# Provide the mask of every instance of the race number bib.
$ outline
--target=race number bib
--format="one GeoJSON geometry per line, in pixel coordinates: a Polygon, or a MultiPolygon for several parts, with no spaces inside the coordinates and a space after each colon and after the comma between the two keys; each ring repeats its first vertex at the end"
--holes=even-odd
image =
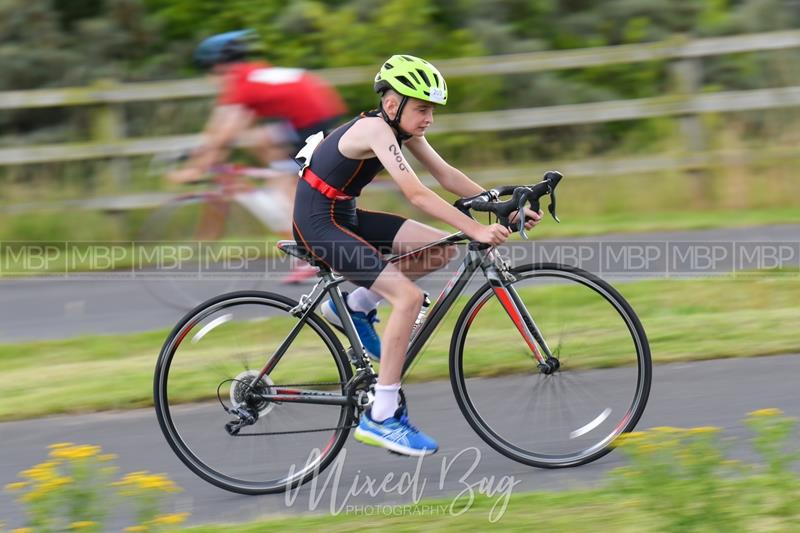
{"type": "Polygon", "coordinates": [[[312,158],[313,153],[316,148],[322,141],[324,137],[324,133],[320,131],[306,138],[306,145],[296,154],[295,159],[303,159],[304,161],[303,166],[298,174],[302,177],[304,169],[309,166],[312,158]]]}
{"type": "Polygon", "coordinates": [[[305,70],[294,68],[271,67],[254,70],[248,74],[248,81],[258,83],[276,85],[292,83],[297,82],[302,76],[305,70]]]}

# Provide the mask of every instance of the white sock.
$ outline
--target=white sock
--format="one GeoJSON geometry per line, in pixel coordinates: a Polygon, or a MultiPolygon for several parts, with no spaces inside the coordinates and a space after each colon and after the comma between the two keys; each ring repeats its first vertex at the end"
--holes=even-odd
{"type": "Polygon", "coordinates": [[[347,305],[352,311],[361,312],[367,314],[377,308],[378,303],[382,301],[384,298],[377,293],[363,287],[359,287],[347,296],[347,305]]]}
{"type": "Polygon", "coordinates": [[[398,383],[390,385],[375,384],[375,399],[371,409],[371,416],[374,421],[381,422],[393,416],[399,406],[399,391],[401,384],[398,383]]]}

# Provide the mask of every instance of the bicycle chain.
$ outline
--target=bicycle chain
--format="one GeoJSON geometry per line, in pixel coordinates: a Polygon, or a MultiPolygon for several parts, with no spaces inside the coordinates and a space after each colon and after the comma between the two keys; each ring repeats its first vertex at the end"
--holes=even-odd
{"type": "MultiPolygon", "coordinates": [[[[359,424],[353,424],[349,426],[339,426],[327,428],[304,430],[299,430],[276,432],[241,433],[235,435],[236,437],[255,436],[261,436],[280,435],[306,433],[328,431],[344,429],[354,429],[359,424]]],[[[294,383],[277,385],[273,384],[271,388],[306,386],[343,385],[347,383],[339,382],[322,382],[320,383],[294,383]]]]}
{"type": "Polygon", "coordinates": [[[279,432],[271,432],[249,433],[240,433],[236,435],[236,437],[253,436],[259,436],[280,435],[293,434],[304,433],[319,432],[336,430],[343,429],[352,429],[358,426],[358,424],[354,424],[349,426],[340,426],[328,428],[315,429],[307,430],[299,430],[279,432]]]}

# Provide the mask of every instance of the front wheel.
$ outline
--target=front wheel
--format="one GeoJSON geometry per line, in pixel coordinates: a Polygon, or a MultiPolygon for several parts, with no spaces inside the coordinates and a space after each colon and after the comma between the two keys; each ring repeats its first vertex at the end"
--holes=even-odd
{"type": "Polygon", "coordinates": [[[516,280],[508,285],[508,291],[516,293],[531,319],[530,324],[514,324],[489,283],[480,288],[465,306],[456,324],[450,351],[451,383],[460,409],[474,430],[497,451],[521,463],[546,468],[578,466],[597,459],[609,452],[616,437],[633,429],[644,411],[650,389],[652,369],[649,345],[642,325],[631,307],[612,286],[587,271],[564,265],[544,263],[522,266],[511,271],[516,280]],[[529,330],[533,327],[541,334],[535,344],[544,353],[549,349],[554,359],[548,368],[539,364],[517,327],[529,330]]]}

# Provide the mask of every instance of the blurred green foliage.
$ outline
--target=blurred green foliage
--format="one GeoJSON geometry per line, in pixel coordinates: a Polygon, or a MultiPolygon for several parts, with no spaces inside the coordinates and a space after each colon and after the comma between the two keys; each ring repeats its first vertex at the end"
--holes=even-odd
{"type": "MultiPolygon", "coordinates": [[[[795,0],[677,0],[673,2],[651,2],[647,0],[611,0],[601,3],[584,0],[454,0],[447,2],[432,0],[230,0],[225,3],[209,0],[0,0],[0,91],[60,86],[85,86],[100,78],[135,81],[199,76],[190,59],[197,41],[214,33],[247,27],[258,30],[266,58],[275,64],[311,68],[374,65],[393,53],[404,52],[435,59],[653,42],[679,34],[702,37],[800,27],[800,10],[795,0]]],[[[672,88],[667,62],[657,61],[541,73],[449,79],[452,101],[443,112],[480,111],[647,97],[668,93],[672,88]]],[[[457,165],[471,166],[662,149],[679,135],[673,119],[664,118],[508,132],[438,136],[434,145],[457,165]]],[[[745,89],[800,84],[800,63],[795,49],[783,52],[737,54],[703,59],[703,89],[707,90],[745,89]]],[[[91,140],[91,126],[85,108],[52,108],[0,112],[0,147],[91,140]]],[[[123,106],[128,137],[193,133],[205,123],[209,100],[131,103],[123,106]]],[[[84,182],[92,162],[0,169],[0,180],[7,184],[26,184],[44,173],[54,180],[84,182]]],[[[781,125],[794,115],[780,114],[778,126],[768,113],[741,115],[741,134],[761,138],[779,138],[781,125]]],[[[339,88],[353,113],[374,106],[375,97],[369,84],[339,88]]]]}
{"type": "MultiPolygon", "coordinates": [[[[246,27],[257,29],[267,57],[276,63],[312,68],[375,64],[399,50],[432,59],[649,42],[665,39],[677,33],[710,36],[800,27],[800,10],[792,0],[683,0],[659,4],[645,0],[612,0],[607,2],[534,0],[455,0],[448,2],[429,0],[297,0],[232,0],[222,3],[212,0],[90,0],[78,3],[65,0],[0,0],[0,90],[87,84],[96,79],[112,77],[127,81],[197,75],[190,62],[192,48],[201,38],[219,32],[246,27]]],[[[580,70],[563,74],[539,74],[527,80],[511,79],[498,86],[470,81],[458,99],[466,108],[511,107],[518,105],[544,105],[619,97],[631,98],[657,94],[665,90],[662,64],[632,64],[580,70]],[[486,90],[490,96],[503,96],[502,105],[494,98],[481,98],[486,90]]],[[[722,63],[706,82],[747,84],[764,77],[768,66],[734,57],[722,63]]]]}

